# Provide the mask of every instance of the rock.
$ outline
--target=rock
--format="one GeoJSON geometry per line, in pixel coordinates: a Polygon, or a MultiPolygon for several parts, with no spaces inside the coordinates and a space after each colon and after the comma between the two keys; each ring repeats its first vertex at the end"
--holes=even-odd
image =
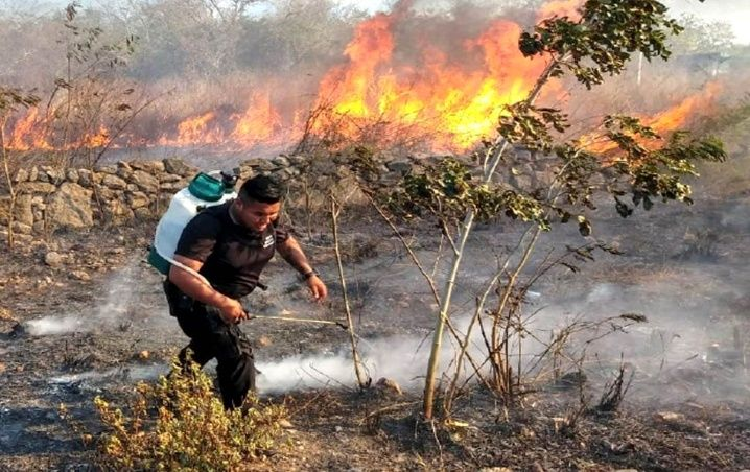
{"type": "Polygon", "coordinates": [[[131,167],[135,170],[139,170],[144,171],[150,174],[154,175],[165,172],[165,164],[161,161],[141,161],[137,160],[130,162],[131,167]]]}
{"type": "Polygon", "coordinates": [[[533,185],[532,177],[528,175],[511,175],[511,185],[519,190],[525,191],[529,191],[532,189],[533,185]]]}
{"type": "Polygon", "coordinates": [[[43,219],[39,219],[32,224],[32,233],[35,234],[42,234],[45,232],[46,224],[44,220],[43,219]]]}
{"type": "Polygon", "coordinates": [[[131,177],[133,173],[133,169],[128,166],[127,167],[119,165],[121,163],[118,163],[118,166],[116,173],[117,176],[126,181],[128,181],[131,177]]]}
{"type": "Polygon", "coordinates": [[[292,177],[298,176],[301,174],[301,170],[299,168],[293,167],[289,167],[285,168],[280,171],[292,177]]]}
{"type": "Polygon", "coordinates": [[[29,175],[28,171],[24,168],[20,168],[15,175],[14,180],[13,178],[13,183],[19,183],[28,181],[29,175]]]}
{"type": "Polygon", "coordinates": [[[378,388],[383,391],[397,394],[398,395],[402,395],[402,390],[399,384],[395,380],[383,377],[378,380],[375,385],[378,388]]]}
{"type": "Polygon", "coordinates": [[[659,411],[654,416],[656,420],[662,421],[666,423],[671,423],[680,422],[684,420],[684,415],[677,413],[669,411],[659,411]]]}
{"type": "Polygon", "coordinates": [[[272,339],[267,336],[263,335],[257,340],[258,345],[262,347],[266,347],[272,345],[273,343],[272,339]]]}
{"type": "Polygon", "coordinates": [[[164,183],[169,183],[180,182],[184,179],[181,175],[175,174],[165,173],[167,174],[163,174],[159,175],[159,182],[163,184],[164,183]]]}
{"type": "Polygon", "coordinates": [[[112,174],[104,174],[101,184],[104,186],[114,190],[124,190],[126,187],[126,182],[117,176],[112,174]]]}
{"type": "Polygon", "coordinates": [[[47,178],[50,183],[56,185],[60,183],[65,180],[65,176],[63,170],[59,169],[49,166],[43,166],[42,168],[47,175],[47,178]]]}
{"type": "Polygon", "coordinates": [[[34,221],[32,209],[32,202],[33,198],[31,194],[23,193],[16,198],[16,202],[14,210],[14,216],[15,220],[27,226],[31,226],[34,221]]]}
{"type": "Polygon", "coordinates": [[[86,272],[81,270],[75,270],[70,272],[70,275],[73,279],[81,281],[87,282],[91,280],[91,276],[86,272]]]}
{"type": "Polygon", "coordinates": [[[14,317],[9,309],[4,307],[0,307],[0,321],[6,321],[15,322],[17,321],[15,317],[14,317]]]}
{"type": "Polygon", "coordinates": [[[141,360],[146,360],[148,359],[150,354],[149,351],[145,350],[138,352],[138,358],[141,360]]]}
{"type": "Polygon", "coordinates": [[[141,208],[149,206],[149,197],[145,194],[141,192],[135,192],[126,194],[126,202],[129,207],[135,210],[141,208]]]}
{"type": "Polygon", "coordinates": [[[114,202],[114,203],[105,207],[104,212],[105,219],[112,221],[116,223],[121,223],[129,221],[135,219],[135,214],[133,210],[122,204],[118,202],[114,202]]]}
{"type": "Polygon", "coordinates": [[[251,178],[254,174],[253,168],[247,165],[243,164],[239,167],[234,169],[235,173],[238,177],[239,182],[241,183],[251,178]]]}
{"type": "Polygon", "coordinates": [[[93,226],[93,215],[91,203],[92,191],[84,188],[76,184],[68,183],[64,183],[60,188],[52,197],[47,210],[47,215],[51,228],[87,228],[93,226]]]}
{"type": "Polygon", "coordinates": [[[140,220],[149,220],[154,217],[153,213],[149,208],[145,207],[141,207],[134,210],[134,215],[135,219],[140,220]]]}
{"type": "Polygon", "coordinates": [[[537,171],[534,175],[534,179],[537,186],[542,186],[546,187],[550,185],[555,180],[555,176],[552,172],[546,171],[537,171]]]}
{"type": "Polygon", "coordinates": [[[37,166],[33,166],[29,171],[28,180],[30,182],[36,182],[38,178],[39,172],[39,170],[37,166]]]}
{"type": "Polygon", "coordinates": [[[56,252],[49,252],[44,256],[44,261],[48,266],[55,267],[59,266],[63,264],[64,260],[63,256],[62,256],[56,252]]]}
{"type": "Polygon", "coordinates": [[[253,168],[256,172],[271,171],[275,170],[278,167],[274,163],[268,160],[262,159],[254,160],[253,168]]]}
{"type": "Polygon", "coordinates": [[[283,156],[279,156],[271,160],[273,164],[279,167],[287,167],[290,165],[290,161],[285,157],[283,156]]]}
{"type": "Polygon", "coordinates": [[[162,182],[159,188],[161,192],[173,193],[177,192],[186,186],[181,182],[162,182]]]}
{"type": "Polygon", "coordinates": [[[172,174],[177,174],[184,177],[189,177],[193,176],[196,172],[195,168],[185,163],[182,159],[174,158],[169,158],[162,161],[164,165],[166,172],[172,174]]]}
{"type": "Polygon", "coordinates": [[[530,150],[517,148],[516,150],[515,148],[515,156],[517,160],[522,161],[531,161],[533,157],[532,153],[530,150]]]}
{"type": "Polygon", "coordinates": [[[244,162],[240,165],[246,165],[251,167],[255,167],[266,161],[265,159],[261,158],[252,158],[244,162]]]}
{"type": "Polygon", "coordinates": [[[106,166],[99,166],[95,168],[95,169],[97,173],[106,174],[116,174],[117,170],[117,166],[108,165],[106,166]]]}
{"type": "Polygon", "coordinates": [[[77,184],[79,181],[79,175],[77,170],[75,169],[68,169],[66,173],[66,180],[71,183],[77,184]]]}
{"type": "Polygon", "coordinates": [[[13,230],[18,243],[20,241],[17,236],[24,235],[31,235],[32,229],[30,225],[23,224],[19,221],[13,221],[13,230]]]}
{"type": "Polygon", "coordinates": [[[293,426],[289,420],[285,419],[282,419],[278,421],[278,425],[282,428],[285,429],[289,429],[293,428],[293,426]]]}
{"type": "Polygon", "coordinates": [[[301,167],[307,165],[307,158],[303,156],[297,156],[292,156],[288,157],[289,164],[295,167],[301,167]]]}
{"type": "Polygon", "coordinates": [[[86,169],[78,169],[77,173],[79,177],[78,184],[84,187],[91,187],[93,184],[93,174],[90,170],[86,169]]]}
{"type": "Polygon", "coordinates": [[[155,176],[145,171],[141,170],[137,170],[133,172],[131,177],[130,182],[138,186],[138,188],[144,192],[149,193],[154,193],[158,192],[159,188],[159,179],[155,176]]]}
{"type": "Polygon", "coordinates": [[[32,181],[19,184],[17,189],[19,193],[42,194],[46,194],[53,193],[57,188],[53,185],[48,183],[40,182],[30,182],[32,181]]]}
{"type": "Polygon", "coordinates": [[[48,174],[44,168],[48,166],[42,166],[39,170],[37,176],[36,181],[46,183],[50,183],[49,175],[48,174]]]}

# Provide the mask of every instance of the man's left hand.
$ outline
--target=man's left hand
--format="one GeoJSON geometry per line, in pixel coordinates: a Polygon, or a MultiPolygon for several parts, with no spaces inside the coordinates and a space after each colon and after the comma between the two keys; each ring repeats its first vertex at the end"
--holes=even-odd
{"type": "Polygon", "coordinates": [[[327,296],[327,288],[323,281],[316,275],[312,275],[306,282],[308,287],[315,301],[323,301],[327,296]]]}

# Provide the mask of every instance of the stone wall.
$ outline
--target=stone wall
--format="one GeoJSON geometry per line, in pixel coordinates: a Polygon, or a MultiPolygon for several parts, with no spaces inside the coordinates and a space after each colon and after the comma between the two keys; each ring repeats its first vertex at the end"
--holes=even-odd
{"type": "MultiPolygon", "coordinates": [[[[17,192],[14,229],[18,242],[49,234],[56,230],[63,229],[80,230],[103,224],[119,225],[136,223],[141,220],[156,219],[165,211],[173,194],[185,187],[199,170],[176,157],[159,161],[129,161],[96,168],[92,171],[87,169],[72,169],[62,172],[48,166],[38,166],[18,170],[13,180],[17,192]]],[[[332,186],[345,181],[346,170],[336,158],[314,164],[299,156],[268,159],[252,159],[242,163],[235,170],[242,181],[258,173],[272,173],[288,183],[292,192],[300,189],[301,175],[306,172],[308,178],[328,180],[332,186]]],[[[529,155],[527,163],[510,173],[509,180],[514,186],[525,187],[542,184],[550,172],[545,163],[529,155]]],[[[381,169],[386,179],[395,179],[414,165],[411,159],[387,160],[381,169]]],[[[6,202],[1,202],[3,208],[7,208],[6,202]]]]}

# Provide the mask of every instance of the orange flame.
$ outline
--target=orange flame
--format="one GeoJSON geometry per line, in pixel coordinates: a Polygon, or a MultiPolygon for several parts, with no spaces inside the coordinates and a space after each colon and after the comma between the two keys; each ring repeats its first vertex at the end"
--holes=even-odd
{"type": "Polygon", "coordinates": [[[256,93],[252,98],[250,106],[244,114],[231,117],[238,120],[230,137],[233,141],[245,147],[251,147],[258,144],[272,142],[280,135],[283,130],[283,123],[280,115],[273,106],[267,93],[265,94],[256,93]]]}
{"type": "MultiPolygon", "coordinates": [[[[484,68],[468,70],[460,65],[449,64],[445,53],[433,46],[425,46],[422,51],[422,67],[407,66],[394,63],[392,56],[394,46],[392,30],[393,18],[385,14],[359,24],[353,41],[345,49],[351,62],[330,72],[322,81],[319,95],[322,99],[333,100],[333,112],[356,121],[350,127],[344,126],[339,132],[354,138],[361,128],[357,121],[364,119],[376,120],[387,125],[415,125],[413,131],[432,135],[433,147],[465,149],[493,131],[502,105],[518,101],[527,95],[545,64],[540,61],[532,61],[523,57],[516,47],[518,37],[521,31],[517,24],[503,20],[495,21],[483,35],[464,44],[467,55],[474,54],[484,58],[484,68]],[[436,137],[434,129],[440,131],[436,137]]],[[[324,127],[331,123],[320,122],[319,126],[324,127]]]]}
{"type": "Polygon", "coordinates": [[[96,134],[90,135],[85,136],[83,140],[79,143],[70,147],[82,147],[91,148],[102,147],[108,144],[110,140],[110,135],[108,130],[105,126],[100,126],[98,131],[96,134]]]}
{"type": "Polygon", "coordinates": [[[208,143],[215,143],[220,142],[222,137],[220,132],[215,128],[209,128],[215,117],[215,113],[211,112],[207,112],[199,116],[190,118],[180,123],[178,126],[179,135],[175,144],[189,144],[197,142],[208,143]]]}
{"type": "Polygon", "coordinates": [[[39,117],[39,108],[33,107],[16,123],[10,135],[11,138],[8,145],[9,148],[21,151],[26,151],[31,149],[50,150],[54,148],[48,143],[46,134],[47,124],[45,119],[39,117]]]}
{"type": "MultiPolygon", "coordinates": [[[[433,44],[419,44],[417,59],[404,64],[395,32],[408,5],[401,1],[393,14],[379,14],[357,25],[352,39],[345,49],[346,63],[332,68],[320,80],[317,98],[311,103],[314,110],[325,110],[306,126],[306,131],[319,136],[332,132],[346,140],[355,140],[373,136],[387,146],[388,137],[418,139],[433,152],[462,151],[470,148],[483,138],[494,135],[499,115],[504,105],[516,102],[527,96],[545,65],[544,60],[524,58],[518,50],[519,24],[506,20],[497,20],[476,37],[465,41],[459,53],[443,50],[433,44]]],[[[308,104],[280,107],[266,90],[279,89],[279,84],[268,83],[256,88],[243,112],[231,105],[193,114],[165,132],[152,137],[120,135],[116,144],[187,146],[207,144],[224,148],[247,149],[258,145],[287,144],[300,135],[308,104]]],[[[52,149],[55,142],[45,131],[48,127],[35,108],[17,122],[11,134],[11,147],[18,149],[52,149]]],[[[644,120],[662,133],[685,124],[685,118],[711,98],[690,97],[673,109],[644,120]]],[[[553,0],[543,5],[539,12],[539,19],[557,15],[576,19],[584,0],[553,0]]],[[[78,146],[103,146],[109,141],[109,133],[104,125],[96,135],[72,138],[78,146]]],[[[562,89],[556,81],[546,88],[556,94],[562,89]]],[[[163,116],[164,123],[176,123],[175,116],[163,116]]],[[[599,145],[589,140],[590,150],[599,145]]]]}
{"type": "MultiPolygon", "coordinates": [[[[715,99],[720,92],[722,88],[719,83],[714,81],[707,84],[705,88],[693,95],[689,96],[670,109],[661,112],[649,117],[641,117],[641,122],[653,128],[656,133],[662,135],[667,134],[671,131],[684,127],[688,122],[698,111],[707,109],[715,99]]],[[[590,151],[602,153],[615,149],[617,145],[610,141],[597,142],[597,137],[594,135],[589,135],[581,139],[584,147],[590,151]]]]}

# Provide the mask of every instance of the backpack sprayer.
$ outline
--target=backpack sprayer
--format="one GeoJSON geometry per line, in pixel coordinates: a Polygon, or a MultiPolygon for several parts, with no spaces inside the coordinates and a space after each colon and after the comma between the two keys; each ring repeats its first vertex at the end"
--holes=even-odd
{"type": "MultiPolygon", "coordinates": [[[[187,187],[173,195],[167,210],[158,223],[153,244],[149,248],[147,262],[154,267],[163,275],[167,276],[171,265],[179,267],[206,285],[213,288],[210,282],[202,275],[190,267],[175,260],[174,255],[181,235],[188,222],[198,213],[208,207],[222,204],[231,199],[238,197],[234,188],[238,179],[237,175],[222,171],[212,171],[208,173],[202,172],[196,175],[187,187]]],[[[254,314],[246,311],[247,319],[270,319],[288,322],[294,322],[314,324],[335,325],[347,330],[347,326],[340,322],[320,320],[309,320],[284,316],[270,316],[254,314]]],[[[263,289],[267,288],[262,284],[257,284],[263,289]]]]}

